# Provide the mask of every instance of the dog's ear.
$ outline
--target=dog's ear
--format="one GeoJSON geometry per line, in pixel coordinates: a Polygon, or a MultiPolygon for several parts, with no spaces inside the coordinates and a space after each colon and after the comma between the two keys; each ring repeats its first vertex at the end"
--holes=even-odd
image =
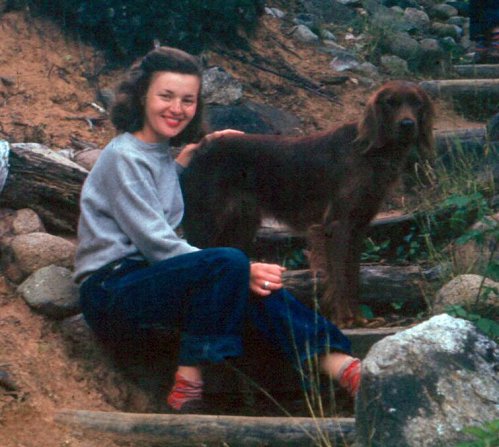
{"type": "Polygon", "coordinates": [[[418,125],[419,131],[418,139],[420,156],[425,159],[431,160],[435,158],[433,127],[434,117],[434,107],[428,95],[424,90],[421,89],[417,92],[423,104],[420,112],[418,125]]]}
{"type": "Polygon", "coordinates": [[[372,149],[380,148],[386,145],[387,138],[383,126],[382,114],[379,102],[379,94],[377,91],[369,100],[361,120],[358,125],[358,135],[357,140],[366,144],[367,145],[362,153],[366,153],[372,149]]]}

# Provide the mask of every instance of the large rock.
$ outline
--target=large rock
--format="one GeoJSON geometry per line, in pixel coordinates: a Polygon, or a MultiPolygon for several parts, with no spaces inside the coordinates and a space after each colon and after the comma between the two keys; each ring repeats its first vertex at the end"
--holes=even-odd
{"type": "Polygon", "coordinates": [[[72,279],[72,272],[66,268],[53,265],[41,268],[27,278],[17,289],[31,308],[42,314],[55,319],[60,319],[77,314],[80,310],[78,288],[72,279]]]}
{"type": "Polygon", "coordinates": [[[231,128],[254,134],[298,134],[301,127],[299,119],[288,113],[271,106],[267,105],[250,102],[245,102],[241,104],[226,106],[212,105],[208,107],[207,116],[207,120],[211,129],[216,130],[231,128]]]}
{"type": "Polygon", "coordinates": [[[469,426],[477,426],[499,417],[499,381],[497,375],[499,364],[499,351],[496,343],[479,333],[470,322],[454,318],[444,314],[433,318],[415,327],[386,338],[375,344],[371,349],[363,362],[361,387],[356,404],[356,428],[360,446],[383,447],[440,447],[451,446],[468,438],[463,429],[469,426]]]}
{"type": "Polygon", "coordinates": [[[7,238],[5,244],[1,246],[1,265],[8,279],[18,284],[31,274],[43,267],[53,264],[68,268],[72,268],[73,264],[76,247],[73,243],[68,241],[63,238],[45,233],[38,232],[36,233],[23,234],[11,238],[7,238]]]}

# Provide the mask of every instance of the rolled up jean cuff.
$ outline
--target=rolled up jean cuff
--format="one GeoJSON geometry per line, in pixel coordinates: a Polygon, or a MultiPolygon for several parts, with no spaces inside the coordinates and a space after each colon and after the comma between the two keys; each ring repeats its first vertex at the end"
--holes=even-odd
{"type": "Polygon", "coordinates": [[[241,356],[243,352],[242,341],[241,336],[214,335],[198,336],[182,333],[180,341],[180,351],[178,364],[184,366],[193,366],[205,363],[219,363],[228,358],[241,356]]]}

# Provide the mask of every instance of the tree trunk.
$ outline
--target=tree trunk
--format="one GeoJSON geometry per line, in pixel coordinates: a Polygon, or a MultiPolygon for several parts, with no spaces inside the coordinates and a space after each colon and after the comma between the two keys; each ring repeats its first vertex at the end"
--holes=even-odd
{"type": "Polygon", "coordinates": [[[118,435],[129,439],[153,442],[160,441],[166,445],[216,445],[261,446],[265,445],[306,447],[326,444],[324,440],[330,440],[331,445],[346,446],[354,440],[354,420],[350,418],[314,418],[292,417],[258,417],[191,415],[145,414],[75,410],[61,410],[54,416],[57,422],[80,428],[118,435]]]}
{"type": "Polygon", "coordinates": [[[30,208],[38,214],[49,231],[75,233],[79,214],[79,198],[82,185],[88,173],[85,169],[46,147],[38,144],[29,143],[11,144],[9,159],[9,172],[5,186],[0,196],[0,206],[13,209],[30,208]]]}

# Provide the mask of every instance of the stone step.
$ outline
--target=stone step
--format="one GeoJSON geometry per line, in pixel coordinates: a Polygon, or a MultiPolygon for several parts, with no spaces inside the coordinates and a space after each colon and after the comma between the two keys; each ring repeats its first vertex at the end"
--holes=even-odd
{"type": "Polygon", "coordinates": [[[464,64],[460,65],[454,65],[453,70],[457,75],[463,78],[474,79],[499,79],[499,64],[464,64]]]}

